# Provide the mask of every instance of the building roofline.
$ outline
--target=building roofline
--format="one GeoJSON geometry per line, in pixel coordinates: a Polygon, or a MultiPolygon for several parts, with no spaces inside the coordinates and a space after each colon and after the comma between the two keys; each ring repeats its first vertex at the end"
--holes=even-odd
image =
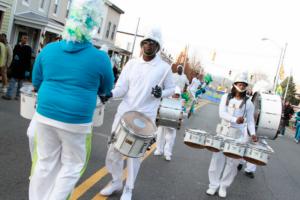
{"type": "Polygon", "coordinates": [[[120,14],[124,14],[125,12],[117,6],[108,0],[105,0],[105,3],[114,10],[120,14]]]}

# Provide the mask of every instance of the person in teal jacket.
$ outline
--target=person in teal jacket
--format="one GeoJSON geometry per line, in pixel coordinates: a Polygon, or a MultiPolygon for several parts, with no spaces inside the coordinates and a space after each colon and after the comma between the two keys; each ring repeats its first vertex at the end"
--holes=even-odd
{"type": "Polygon", "coordinates": [[[94,48],[91,42],[91,35],[94,29],[97,28],[101,19],[101,13],[99,10],[103,4],[102,0],[74,0],[71,7],[69,19],[67,21],[62,41],[49,44],[39,54],[35,61],[32,78],[32,82],[35,89],[38,93],[38,103],[37,110],[34,117],[36,121],[35,134],[35,143],[31,176],[29,188],[29,200],[46,200],[51,199],[60,200],[67,199],[70,195],[77,182],[85,169],[89,158],[91,147],[92,118],[96,105],[97,95],[109,95],[112,89],[114,80],[110,60],[106,52],[94,48]]]}
{"type": "Polygon", "coordinates": [[[299,110],[296,114],[296,127],[295,138],[295,142],[298,143],[299,143],[300,139],[300,112],[299,110]]]}

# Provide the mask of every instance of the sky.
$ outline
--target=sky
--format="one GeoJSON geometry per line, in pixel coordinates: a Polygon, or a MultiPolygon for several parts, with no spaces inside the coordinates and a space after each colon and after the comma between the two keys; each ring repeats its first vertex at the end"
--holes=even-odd
{"type": "Polygon", "coordinates": [[[121,16],[119,30],[134,33],[137,25],[138,18],[140,18],[139,34],[145,34],[150,27],[160,27],[163,37],[163,47],[175,57],[176,57],[187,44],[189,48],[189,55],[197,57],[206,71],[218,75],[228,74],[229,70],[232,70],[233,74],[242,72],[255,73],[266,73],[271,81],[275,77],[281,51],[287,42],[286,53],[284,59],[284,67],[285,75],[292,73],[297,84],[300,84],[300,41],[300,33],[299,22],[300,16],[299,7],[296,0],[187,0],[183,1],[177,0],[110,0],[126,12],[121,16]],[[211,60],[214,50],[216,53],[215,62],[211,60]],[[262,38],[268,38],[268,40],[262,40],[262,38]]]}

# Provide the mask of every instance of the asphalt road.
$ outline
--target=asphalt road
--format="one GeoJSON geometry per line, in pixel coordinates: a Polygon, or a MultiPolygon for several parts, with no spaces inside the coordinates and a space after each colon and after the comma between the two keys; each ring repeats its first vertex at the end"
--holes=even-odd
{"type": "MultiPolygon", "coordinates": [[[[208,104],[203,107],[185,123],[183,128],[177,132],[177,136],[173,154],[172,161],[168,162],[161,157],[150,155],[144,160],[136,182],[136,186],[133,195],[133,200],[214,200],[220,198],[216,196],[212,197],[205,194],[208,183],[208,177],[207,172],[211,156],[210,151],[190,148],[183,143],[184,128],[200,128],[212,133],[215,129],[216,124],[219,120],[217,114],[217,105],[212,104],[208,104]]],[[[258,167],[254,180],[243,175],[243,171],[239,172],[233,184],[228,190],[228,194],[227,199],[232,200],[296,200],[300,199],[300,145],[295,143],[292,138],[291,133],[287,135],[269,143],[276,152],[271,157],[267,166],[258,167]]],[[[30,160],[28,142],[26,135],[26,131],[29,121],[19,116],[19,101],[12,100],[7,101],[0,99],[0,171],[0,200],[27,200],[30,166],[30,160]]],[[[106,105],[104,123],[102,127],[94,129],[92,155],[87,170],[77,185],[72,199],[88,200],[93,199],[106,199],[96,194],[109,182],[110,178],[104,166],[106,150],[106,143],[118,102],[112,102],[106,105]]],[[[120,198],[121,192],[120,192],[107,199],[112,200],[116,200],[120,198]]]]}

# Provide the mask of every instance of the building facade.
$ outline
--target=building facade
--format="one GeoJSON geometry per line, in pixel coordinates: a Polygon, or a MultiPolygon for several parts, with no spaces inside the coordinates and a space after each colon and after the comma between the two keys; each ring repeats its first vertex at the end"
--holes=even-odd
{"type": "Polygon", "coordinates": [[[15,0],[0,0],[0,31],[1,33],[5,33],[6,35],[10,35],[10,31],[9,30],[11,29],[13,16],[14,8],[15,3],[14,5],[15,0]]]}
{"type": "Polygon", "coordinates": [[[35,55],[44,45],[52,40],[62,33],[63,29],[66,19],[68,10],[71,0],[16,0],[16,6],[14,14],[14,19],[11,33],[11,37],[10,42],[14,45],[18,43],[22,34],[25,33],[28,35],[29,39],[28,43],[32,48],[35,55]]]}

